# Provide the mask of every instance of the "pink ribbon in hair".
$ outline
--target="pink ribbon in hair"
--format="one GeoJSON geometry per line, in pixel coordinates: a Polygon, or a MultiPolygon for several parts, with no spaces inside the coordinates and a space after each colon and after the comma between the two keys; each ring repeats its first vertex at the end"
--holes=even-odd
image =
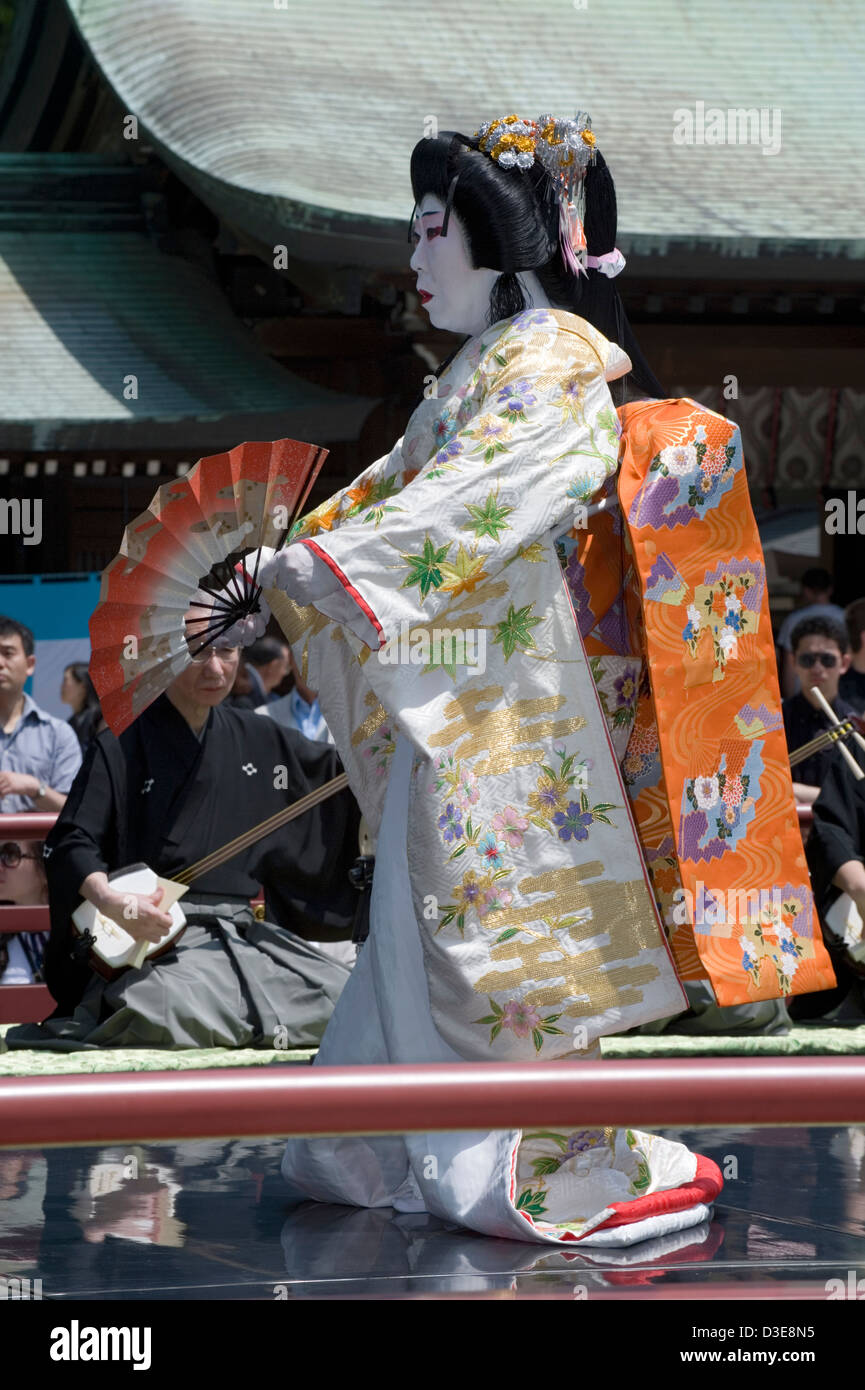
{"type": "Polygon", "coordinates": [[[609,278],[613,278],[620,273],[626,264],[626,259],[617,247],[611,251],[600,256],[587,256],[586,263],[589,268],[594,268],[609,278]]]}

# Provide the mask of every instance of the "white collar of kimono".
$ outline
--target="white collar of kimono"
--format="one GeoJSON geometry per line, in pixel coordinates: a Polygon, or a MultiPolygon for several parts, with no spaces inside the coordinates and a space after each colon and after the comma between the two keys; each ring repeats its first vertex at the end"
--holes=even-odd
{"type": "Polygon", "coordinates": [[[625,351],[615,343],[608,341],[608,352],[604,374],[606,382],[612,381],[622,377],[632,370],[632,364],[631,360],[625,351]]]}

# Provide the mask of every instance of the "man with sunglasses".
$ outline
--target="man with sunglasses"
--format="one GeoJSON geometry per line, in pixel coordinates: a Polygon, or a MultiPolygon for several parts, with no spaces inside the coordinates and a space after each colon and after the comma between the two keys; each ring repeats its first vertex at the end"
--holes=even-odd
{"type": "MultiPolygon", "coordinates": [[[[788,748],[791,752],[803,746],[830,727],[827,717],[814,694],[818,689],[841,720],[854,712],[838,692],[840,678],[850,664],[847,634],[843,625],[825,617],[816,616],[804,619],[793,629],[790,640],[795,672],[801,684],[801,691],[781,702],[788,748]]],[[[793,787],[798,804],[813,805],[828,770],[841,755],[834,746],[813,754],[795,767],[793,787]]],[[[850,741],[850,750],[865,769],[865,755],[850,741]]]]}
{"type": "MultiPolygon", "coordinates": [[[[0,844],[0,901],[18,906],[36,906],[48,903],[48,895],[41,841],[5,841],[0,844]]],[[[48,938],[48,932],[22,932],[0,935],[0,984],[28,984],[41,979],[44,954],[48,938]]]]}

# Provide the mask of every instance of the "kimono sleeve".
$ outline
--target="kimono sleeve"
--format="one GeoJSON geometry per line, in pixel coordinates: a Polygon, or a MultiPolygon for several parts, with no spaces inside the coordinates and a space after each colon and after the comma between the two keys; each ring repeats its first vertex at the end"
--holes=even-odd
{"type": "MultiPolygon", "coordinates": [[[[253,873],[264,888],[268,918],[307,939],[318,940],[332,933],[338,938],[350,931],[359,898],[348,877],[359,851],[360,811],[351,792],[345,789],[322,802],[263,842],[253,873]]],[[[343,768],[333,745],[310,741],[297,731],[277,727],[286,762],[294,759],[306,781],[305,791],[322,785],[339,775],[343,768]]]]}
{"type": "Polygon", "coordinates": [[[368,505],[370,498],[375,498],[377,490],[384,492],[389,490],[389,481],[403,470],[402,441],[401,437],[389,453],[377,460],[366,469],[347,487],[338,491],[312,511],[306,514],[295,523],[290,536],[291,540],[332,531],[357,514],[362,500],[368,505]]]}
{"type": "Polygon", "coordinates": [[[430,623],[456,596],[489,579],[535,541],[567,520],[578,503],[589,499],[618,465],[618,428],[598,349],[588,338],[560,331],[545,345],[524,335],[497,341],[479,362],[481,386],[474,415],[399,493],[373,530],[361,516],[344,516],[337,529],[300,539],[285,555],[287,589],[298,602],[312,602],[325,615],[343,624],[374,650],[399,632],[401,623],[430,623]]]}

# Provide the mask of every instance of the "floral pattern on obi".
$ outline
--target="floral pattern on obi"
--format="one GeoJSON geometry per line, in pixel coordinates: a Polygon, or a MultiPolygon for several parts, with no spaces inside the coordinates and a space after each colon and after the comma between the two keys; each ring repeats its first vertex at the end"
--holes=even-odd
{"type": "Polygon", "coordinates": [[[733,486],[736,475],[743,467],[741,439],[737,426],[720,417],[706,413],[691,427],[691,437],[665,446],[653,457],[645,480],[633,499],[628,519],[634,525],[671,528],[686,524],[714,509],[733,486]]]}
{"type": "Polygon", "coordinates": [[[638,701],[625,755],[622,764],[623,779],[632,799],[644,788],[653,787],[658,783],[661,773],[659,738],[651,701],[648,697],[648,681],[644,674],[643,693],[645,697],[638,701]]]}
{"type": "Polygon", "coordinates": [[[702,775],[686,778],[682,796],[678,852],[683,859],[694,860],[720,858],[746,836],[748,827],[755,817],[755,804],[760,795],[760,776],[764,769],[761,753],[763,741],[731,739],[721,739],[716,763],[702,775]]]}
{"type": "Polygon", "coordinates": [[[727,662],[737,657],[739,640],[757,633],[765,584],[765,569],[760,561],[731,559],[705,572],[703,584],[696,584],[692,595],[689,586],[667,554],[662,551],[648,573],[646,600],[686,608],[687,620],[680,634],[685,648],[686,686],[723,680],[727,662]]]}
{"type": "Polygon", "coordinates": [[[739,926],[738,939],[742,949],[742,967],[757,986],[760,981],[761,969],[767,961],[776,973],[780,995],[790,993],[795,976],[801,962],[809,952],[812,895],[809,889],[788,884],[758,896],[762,901],[753,904],[751,912],[739,926]]]}
{"type": "Polygon", "coordinates": [[[765,572],[761,561],[733,560],[706,573],[703,585],[696,586],[694,602],[688,609],[688,622],[682,634],[692,656],[696,658],[703,633],[710,632],[715,665],[712,680],[722,680],[726,663],[737,656],[739,639],[757,631],[765,582],[765,572]]]}
{"type": "Polygon", "coordinates": [[[676,910],[678,905],[682,900],[682,884],[672,836],[666,836],[656,848],[647,847],[645,852],[647,866],[660,913],[665,926],[669,934],[679,922],[676,910]]]}
{"type": "MultiPolygon", "coordinates": [[[[586,583],[586,570],[580,558],[580,536],[573,531],[568,535],[558,538],[555,543],[557,554],[572,603],[579,630],[584,641],[590,637],[596,638],[618,656],[630,656],[632,639],[625,601],[625,586],[599,616],[592,607],[592,599],[586,583]]],[[[614,515],[620,515],[617,509],[614,515]]]]}

